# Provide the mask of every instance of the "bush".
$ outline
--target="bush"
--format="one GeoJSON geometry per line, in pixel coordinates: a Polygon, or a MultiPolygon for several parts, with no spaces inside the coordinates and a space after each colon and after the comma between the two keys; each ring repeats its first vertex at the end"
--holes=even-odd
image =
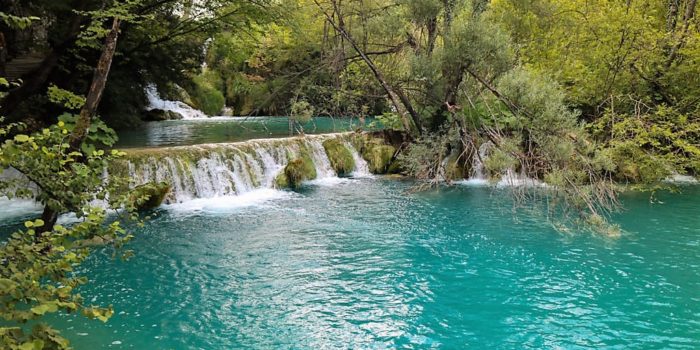
{"type": "Polygon", "coordinates": [[[195,106],[207,115],[219,115],[225,106],[225,98],[219,87],[221,84],[221,78],[217,76],[214,72],[206,71],[194,78],[194,90],[191,96],[195,106]]]}

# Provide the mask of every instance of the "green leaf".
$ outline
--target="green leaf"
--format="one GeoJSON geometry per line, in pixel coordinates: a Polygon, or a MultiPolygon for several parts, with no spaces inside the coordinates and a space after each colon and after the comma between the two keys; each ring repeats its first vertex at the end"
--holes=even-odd
{"type": "Polygon", "coordinates": [[[14,136],[14,140],[18,142],[26,142],[30,140],[30,137],[27,135],[21,134],[14,136]]]}
{"type": "Polygon", "coordinates": [[[0,278],[0,290],[6,293],[15,288],[16,284],[15,282],[9,279],[4,278],[0,278]]]}
{"type": "Polygon", "coordinates": [[[31,309],[32,312],[37,315],[43,315],[48,312],[55,312],[58,310],[58,306],[54,303],[44,303],[46,304],[41,304],[32,308],[31,309]]]}
{"type": "Polygon", "coordinates": [[[34,341],[24,343],[18,347],[21,350],[40,350],[44,348],[44,341],[39,339],[35,339],[34,341]]]}

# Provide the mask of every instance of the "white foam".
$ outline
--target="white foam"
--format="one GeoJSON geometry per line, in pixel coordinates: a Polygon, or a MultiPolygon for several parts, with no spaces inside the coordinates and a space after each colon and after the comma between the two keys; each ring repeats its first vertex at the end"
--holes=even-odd
{"type": "Polygon", "coordinates": [[[351,175],[355,178],[374,178],[375,176],[370,172],[368,162],[362,157],[361,157],[359,153],[350,142],[345,142],[345,146],[349,149],[353,157],[355,165],[355,168],[351,175]]]}
{"type": "Polygon", "coordinates": [[[482,178],[469,178],[471,179],[466,179],[458,181],[454,181],[453,184],[466,186],[479,187],[489,186],[490,184],[491,183],[487,180],[482,178]]]}
{"type": "Polygon", "coordinates": [[[324,187],[332,187],[341,184],[357,181],[350,178],[330,177],[325,177],[321,178],[304,182],[306,184],[319,186],[324,187]]]}
{"type": "Polygon", "coordinates": [[[40,203],[32,200],[20,199],[16,199],[10,200],[6,197],[0,197],[0,220],[6,220],[20,217],[40,214],[42,212],[43,208],[40,203]]]}
{"type": "Polygon", "coordinates": [[[193,108],[181,101],[171,101],[162,99],[158,93],[155,85],[149,83],[145,90],[149,104],[146,109],[149,110],[157,109],[174,112],[180,114],[183,118],[188,120],[193,119],[208,119],[208,116],[203,112],[193,108]]]}
{"type": "Polygon", "coordinates": [[[508,170],[502,177],[500,181],[495,186],[500,188],[505,187],[546,187],[547,185],[540,180],[527,177],[521,174],[516,174],[513,170],[508,170]]]}
{"type": "Polygon", "coordinates": [[[664,182],[678,184],[698,184],[698,179],[692,176],[686,175],[675,174],[671,176],[664,180],[664,182]]]}
{"type": "Polygon", "coordinates": [[[198,198],[175,204],[164,205],[163,208],[177,212],[228,212],[234,210],[248,207],[263,206],[267,206],[273,201],[291,198],[295,195],[291,192],[269,189],[258,189],[238,195],[211,197],[213,198],[198,198]]]}

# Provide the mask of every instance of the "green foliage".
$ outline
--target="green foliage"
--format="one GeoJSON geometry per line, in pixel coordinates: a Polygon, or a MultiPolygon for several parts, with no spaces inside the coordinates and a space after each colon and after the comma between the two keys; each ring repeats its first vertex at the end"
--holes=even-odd
{"type": "Polygon", "coordinates": [[[76,288],[86,283],[87,279],[76,274],[74,269],[89,256],[91,243],[108,241],[119,247],[129,238],[124,229],[116,222],[105,226],[105,210],[93,208],[89,211],[84,213],[82,221],[67,228],[57,225],[49,232],[39,233],[35,228],[45,224],[40,220],[24,222],[27,229],[15,232],[0,249],[0,260],[6,262],[0,266],[0,315],[11,325],[0,328],[0,344],[3,348],[16,349],[23,349],[30,344],[41,344],[40,349],[45,348],[65,349],[69,348],[67,340],[45,324],[39,323],[30,332],[26,332],[24,325],[29,321],[39,320],[48,313],[81,311],[87,317],[99,319],[104,322],[114,313],[111,307],[104,308],[88,305],[80,295],[75,293],[76,288]]]}
{"type": "MultiPolygon", "coordinates": [[[[87,141],[81,145],[81,150],[86,154],[93,154],[98,148],[111,147],[116,143],[118,139],[116,132],[110,128],[99,118],[93,118],[93,119],[88,130],[87,141]]],[[[66,130],[66,133],[71,133],[74,129],[78,116],[76,115],[65,113],[58,117],[59,121],[57,125],[66,130]]]]}
{"type": "Polygon", "coordinates": [[[225,98],[221,90],[221,79],[212,71],[207,70],[200,75],[194,78],[194,90],[191,94],[195,106],[208,115],[219,115],[225,105],[225,98]]]}
{"type": "Polygon", "coordinates": [[[355,166],[355,162],[351,152],[342,142],[337,139],[330,139],[323,142],[323,146],[329,158],[331,165],[338,175],[341,176],[347,175],[354,171],[355,166]]]}
{"type": "Polygon", "coordinates": [[[291,105],[289,116],[291,122],[290,127],[293,125],[297,128],[300,133],[303,133],[303,129],[302,125],[311,121],[313,117],[315,111],[314,107],[310,105],[307,101],[302,100],[298,101],[294,101],[291,105]]]}
{"type": "Polygon", "coordinates": [[[454,152],[445,160],[444,168],[444,176],[446,181],[462,180],[470,177],[470,167],[465,163],[466,159],[466,155],[454,152]]]}
{"type": "Polygon", "coordinates": [[[86,100],[84,96],[80,96],[73,93],[69,91],[59,88],[55,85],[51,85],[48,89],[47,95],[50,101],[54,103],[72,110],[78,110],[84,106],[86,100]]]}
{"type": "Polygon", "coordinates": [[[395,130],[399,131],[403,130],[403,124],[399,115],[395,113],[391,112],[384,112],[383,114],[376,116],[374,121],[369,125],[369,128],[375,128],[379,127],[390,130],[395,130]]]}
{"type": "Polygon", "coordinates": [[[294,121],[300,124],[308,123],[312,118],[314,114],[314,108],[306,101],[302,100],[300,101],[296,101],[292,103],[290,110],[290,118],[294,121]]]}
{"type": "Polygon", "coordinates": [[[590,132],[597,138],[605,142],[608,154],[618,166],[616,174],[619,180],[650,184],[658,183],[673,173],[688,174],[696,175],[700,173],[700,146],[700,119],[683,114],[673,107],[659,106],[636,115],[619,114],[609,110],[600,118],[589,125],[590,132]]]}
{"type": "Polygon", "coordinates": [[[427,134],[410,144],[406,150],[398,155],[398,160],[407,174],[421,180],[430,180],[435,179],[443,174],[443,162],[450,154],[450,149],[454,136],[454,132],[445,132],[441,133],[427,134]]]}
{"type": "Polygon", "coordinates": [[[131,237],[119,221],[107,222],[107,210],[90,204],[97,200],[109,203],[109,208],[123,210],[127,219],[136,219],[134,204],[127,202],[128,194],[116,190],[128,183],[128,178],[111,178],[108,183],[103,180],[102,175],[107,165],[125,154],[118,151],[94,150],[90,153],[71,151],[67,141],[69,132],[67,123],[60,120],[57,124],[31,134],[22,134],[23,124],[0,129],[0,136],[13,132],[14,136],[0,145],[0,169],[15,168],[25,177],[13,177],[0,179],[0,194],[12,198],[30,198],[60,213],[73,213],[79,221],[67,227],[59,225],[47,228],[41,219],[25,222],[25,229],[13,233],[0,247],[0,291],[0,316],[8,322],[0,330],[0,348],[21,349],[35,347],[44,348],[67,349],[69,342],[48,326],[40,322],[45,315],[57,312],[81,312],[88,317],[106,321],[113,313],[111,307],[104,308],[86,304],[83,298],[74,291],[88,280],[76,272],[76,267],[87,258],[96,244],[109,244],[119,250],[131,237]],[[30,321],[37,325],[29,331],[25,324],[30,321]]]}
{"type": "Polygon", "coordinates": [[[362,156],[368,163],[370,172],[377,174],[386,174],[388,171],[397,149],[393,146],[384,144],[377,140],[370,140],[370,142],[365,145],[362,151],[362,156]]]}
{"type": "Polygon", "coordinates": [[[0,11],[0,21],[5,23],[5,25],[11,28],[22,29],[26,29],[31,26],[32,22],[40,20],[40,18],[35,16],[26,17],[16,16],[0,11]]]}

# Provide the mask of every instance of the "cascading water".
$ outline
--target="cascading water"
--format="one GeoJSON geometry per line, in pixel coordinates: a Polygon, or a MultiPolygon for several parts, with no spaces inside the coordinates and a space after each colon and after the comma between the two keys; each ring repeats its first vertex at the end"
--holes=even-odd
{"type": "Polygon", "coordinates": [[[355,169],[352,173],[353,177],[371,177],[375,176],[369,171],[369,165],[365,159],[361,157],[359,153],[350,142],[344,142],[345,146],[351,151],[354,161],[355,165],[355,169]]]}
{"type": "MultiPolygon", "coordinates": [[[[487,185],[491,183],[484,164],[485,160],[489,157],[495,145],[491,142],[485,142],[479,147],[478,154],[473,157],[472,162],[472,172],[470,178],[462,181],[458,181],[457,183],[467,185],[487,185]]],[[[528,177],[522,173],[518,173],[513,169],[508,169],[503,173],[501,174],[499,182],[494,183],[496,187],[531,187],[546,186],[541,181],[528,177]]]]}
{"type": "Polygon", "coordinates": [[[208,116],[199,110],[193,108],[181,101],[175,101],[163,100],[158,93],[156,86],[150,83],[145,90],[149,104],[146,109],[150,111],[156,109],[173,112],[179,114],[185,119],[197,119],[208,118],[208,116]]]}
{"type": "Polygon", "coordinates": [[[331,134],[327,135],[312,135],[298,138],[253,140],[244,142],[227,144],[211,144],[160,149],[131,150],[128,157],[128,173],[136,185],[152,182],[168,182],[172,187],[171,193],[165,202],[172,203],[183,202],[199,198],[211,198],[227,196],[239,196],[255,190],[273,188],[275,179],[289,162],[301,156],[303,151],[311,158],[317,173],[316,179],[329,179],[337,177],[322,143],[327,139],[334,138],[341,140],[352,153],[356,164],[355,172],[360,176],[369,174],[367,164],[347,139],[348,134],[331,134]]]}

